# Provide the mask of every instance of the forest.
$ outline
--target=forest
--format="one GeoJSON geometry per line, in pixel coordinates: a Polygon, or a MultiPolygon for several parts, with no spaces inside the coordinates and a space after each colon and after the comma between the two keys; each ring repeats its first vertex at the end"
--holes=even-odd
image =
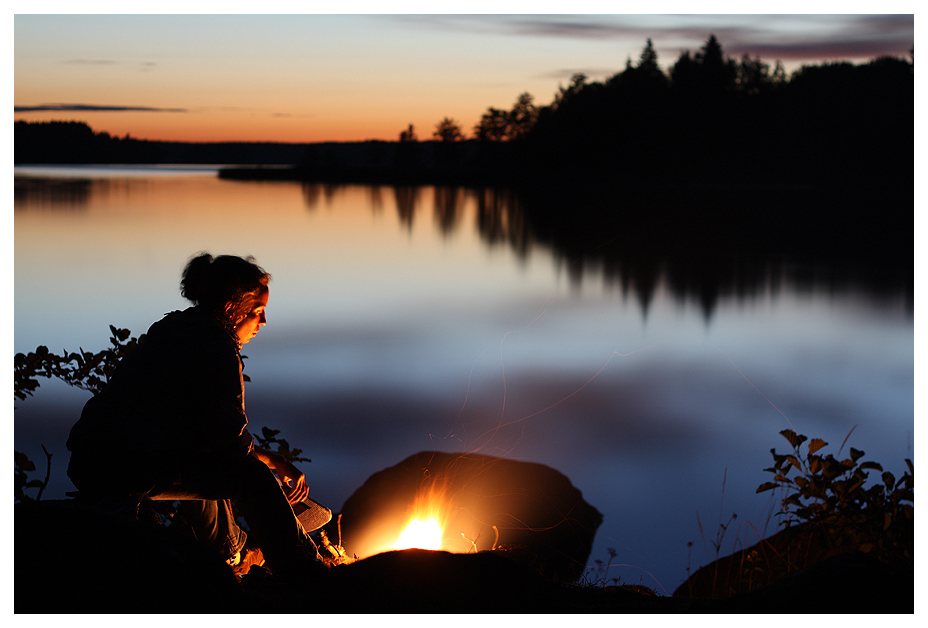
{"type": "Polygon", "coordinates": [[[281,165],[294,167],[286,171],[238,172],[229,176],[329,181],[451,183],[478,185],[520,185],[570,181],[579,185],[629,188],[722,186],[748,189],[813,186],[874,186],[909,193],[914,171],[914,60],[883,56],[864,64],[841,62],[804,66],[787,76],[780,61],[771,64],[745,55],[739,61],[728,57],[713,34],[697,52],[684,51],[665,72],[649,39],[637,60],[628,59],[625,68],[600,83],[578,73],[544,106],[528,93],[518,94],[510,110],[489,107],[469,134],[452,118],[440,119],[428,139],[420,139],[413,125],[399,131],[397,141],[374,140],[357,143],[181,143],[113,137],[78,121],[15,122],[15,163],[202,163],[256,166],[281,165]]]}

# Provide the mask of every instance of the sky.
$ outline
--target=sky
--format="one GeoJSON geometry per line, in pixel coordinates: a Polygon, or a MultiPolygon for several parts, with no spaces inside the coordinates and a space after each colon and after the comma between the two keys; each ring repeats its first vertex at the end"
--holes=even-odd
{"type": "MultiPolygon", "coordinates": [[[[728,56],[739,60],[745,53],[772,65],[781,60],[788,72],[801,66],[836,61],[863,63],[883,54],[909,58],[914,46],[914,3],[842,3],[840,8],[860,14],[641,14],[611,15],[591,12],[598,9],[618,10],[615,4],[578,2],[570,5],[578,14],[519,14],[517,5],[477,3],[467,7],[475,12],[492,8],[514,11],[509,14],[422,14],[435,7],[415,3],[390,6],[406,14],[366,14],[364,4],[339,4],[339,9],[358,13],[301,15],[107,14],[123,5],[84,6],[97,14],[22,14],[26,11],[53,10],[31,3],[12,16],[14,121],[79,120],[117,137],[174,141],[252,141],[299,142],[393,140],[412,123],[419,139],[429,139],[441,118],[453,118],[468,136],[488,107],[507,109],[526,91],[538,105],[549,104],[574,73],[581,72],[596,82],[623,70],[628,59],[637,60],[649,37],[658,53],[658,61],[666,70],[685,50],[696,52],[714,33],[728,56]],[[896,14],[865,14],[876,8],[896,14]]],[[[158,4],[165,11],[211,10],[192,2],[158,4]]],[[[831,4],[786,3],[782,9],[827,11],[831,4]]],[[[303,5],[300,10],[323,10],[324,5],[303,5]]],[[[736,10],[729,2],[719,9],[736,10]]]]}

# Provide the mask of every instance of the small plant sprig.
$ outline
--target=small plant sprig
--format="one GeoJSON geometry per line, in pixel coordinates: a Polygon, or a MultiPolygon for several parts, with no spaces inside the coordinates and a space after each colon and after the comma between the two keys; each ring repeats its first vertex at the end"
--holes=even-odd
{"type": "Polygon", "coordinates": [[[130,337],[131,333],[128,329],[120,329],[110,325],[111,336],[110,341],[112,346],[95,353],[81,349],[77,352],[63,351],[61,355],[50,352],[46,346],[40,346],[33,352],[26,354],[19,353],[14,356],[14,397],[23,401],[39,387],[38,377],[50,378],[55,377],[70,385],[96,394],[102,390],[120,360],[144,339],[144,334],[138,338],[130,337]]]}
{"type": "MultiPolygon", "coordinates": [[[[35,351],[27,354],[19,353],[14,356],[14,397],[22,401],[33,395],[39,387],[38,377],[57,378],[72,386],[95,394],[101,391],[119,361],[143,339],[144,335],[134,339],[128,329],[120,329],[110,325],[111,336],[110,341],[112,346],[95,353],[81,349],[77,352],[62,351],[61,355],[50,352],[46,346],[39,346],[35,351]]],[[[45,480],[29,479],[28,474],[36,470],[36,465],[22,452],[14,452],[15,464],[14,501],[39,501],[48,484],[51,468],[51,455],[42,445],[48,462],[45,480]],[[38,488],[38,494],[34,499],[26,495],[24,490],[38,488]]]]}
{"type": "Polygon", "coordinates": [[[46,475],[44,480],[28,479],[28,473],[36,470],[36,465],[23,453],[14,450],[14,502],[19,502],[40,501],[43,493],[48,484],[51,472],[51,463],[52,455],[47,450],[43,444],[42,447],[44,453],[45,453],[47,461],[47,466],[46,475]],[[26,495],[25,490],[37,488],[38,492],[35,498],[26,495]]]}
{"type": "Polygon", "coordinates": [[[301,457],[302,449],[296,448],[291,448],[287,440],[277,437],[281,430],[271,429],[265,426],[261,431],[261,435],[255,434],[253,435],[257,445],[262,448],[275,451],[291,462],[312,462],[309,458],[301,457]]]}
{"type": "Polygon", "coordinates": [[[617,552],[614,548],[610,547],[606,549],[609,556],[609,561],[604,561],[600,559],[595,559],[596,568],[589,567],[583,578],[583,582],[585,586],[595,586],[606,587],[611,582],[615,585],[619,585],[621,579],[613,577],[609,579],[608,573],[613,561],[617,556],[617,552]]]}
{"type": "Polygon", "coordinates": [[[786,492],[778,514],[784,516],[783,525],[808,524],[821,527],[833,547],[851,545],[863,552],[871,552],[882,560],[912,559],[914,528],[914,468],[911,460],[905,460],[909,470],[899,479],[876,462],[860,461],[865,453],[852,447],[847,458],[840,460],[831,454],[823,455],[818,453],[829,444],[818,438],[810,439],[791,430],[780,431],[794,449],[791,454],[779,454],[771,448],[774,466],[764,470],[774,474],[774,480],[759,485],[757,492],[783,488],[786,492]],[[867,487],[868,471],[881,471],[881,481],[867,487]],[[802,446],[807,440],[808,445],[803,452],[802,446]]]}

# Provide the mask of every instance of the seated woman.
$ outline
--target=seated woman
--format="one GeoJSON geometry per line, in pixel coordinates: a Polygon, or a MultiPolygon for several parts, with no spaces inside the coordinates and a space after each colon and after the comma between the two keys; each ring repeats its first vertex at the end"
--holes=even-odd
{"type": "Polygon", "coordinates": [[[195,305],[170,313],[152,325],[142,342],[120,362],[103,391],[88,401],[78,422],[73,426],[66,446],[72,453],[67,475],[82,494],[98,500],[129,500],[147,496],[156,499],[181,500],[178,506],[199,539],[213,547],[242,574],[252,563],[266,559],[269,570],[280,575],[299,575],[315,569],[314,558],[305,553],[305,534],[291,507],[309,494],[303,473],[281,455],[256,446],[247,428],[240,350],[266,323],[269,275],[249,258],[203,254],[192,259],[182,273],[181,294],[195,305]],[[228,500],[235,501],[259,550],[245,550],[246,532],[237,525],[228,500]]]}

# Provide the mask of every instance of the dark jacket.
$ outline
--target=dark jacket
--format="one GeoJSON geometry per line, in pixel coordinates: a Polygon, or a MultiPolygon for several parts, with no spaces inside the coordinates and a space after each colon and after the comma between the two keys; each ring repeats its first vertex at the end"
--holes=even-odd
{"type": "Polygon", "coordinates": [[[183,311],[172,312],[151,326],[144,340],[120,362],[103,391],[86,403],[80,419],[71,430],[67,445],[72,454],[68,475],[81,491],[108,487],[119,492],[145,492],[155,483],[176,481],[183,466],[249,455],[254,446],[252,437],[246,428],[247,418],[244,408],[242,365],[237,340],[215,319],[194,306],[183,311]]]}

